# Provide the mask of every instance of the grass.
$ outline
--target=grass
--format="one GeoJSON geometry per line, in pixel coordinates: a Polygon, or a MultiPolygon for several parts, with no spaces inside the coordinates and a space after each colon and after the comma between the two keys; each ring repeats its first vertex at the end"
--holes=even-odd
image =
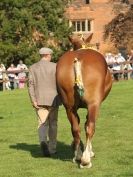
{"type": "MultiPolygon", "coordinates": [[[[93,149],[96,155],[96,157],[92,160],[93,166],[91,169],[79,169],[77,165],[72,163],[72,157],[73,157],[70,146],[72,139],[69,122],[68,121],[63,107],[60,107],[58,125],[58,154],[49,159],[50,158],[42,158],[38,142],[37,127],[36,115],[31,106],[27,91],[28,90],[19,90],[0,92],[0,177],[72,177],[122,177],[133,177],[133,107],[133,80],[128,81],[122,81],[114,84],[111,93],[102,105],[99,117],[96,124],[96,131],[93,140],[93,149]]],[[[83,140],[85,140],[83,126],[85,119],[86,111],[80,108],[79,112],[81,119],[81,135],[83,140]]]]}

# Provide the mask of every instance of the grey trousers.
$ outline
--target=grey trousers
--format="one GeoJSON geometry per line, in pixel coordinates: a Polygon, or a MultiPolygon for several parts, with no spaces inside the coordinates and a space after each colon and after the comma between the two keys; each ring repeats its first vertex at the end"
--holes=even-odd
{"type": "Polygon", "coordinates": [[[56,152],[57,138],[57,123],[58,113],[58,109],[57,107],[55,108],[47,106],[42,106],[44,107],[40,107],[40,109],[37,109],[38,121],[38,131],[40,144],[43,140],[48,146],[49,150],[50,153],[54,153],[56,152]]]}

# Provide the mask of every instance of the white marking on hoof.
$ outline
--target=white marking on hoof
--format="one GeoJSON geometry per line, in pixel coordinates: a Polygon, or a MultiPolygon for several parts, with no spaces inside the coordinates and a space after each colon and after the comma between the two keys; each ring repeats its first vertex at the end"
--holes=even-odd
{"type": "Polygon", "coordinates": [[[90,152],[90,157],[94,157],[95,155],[93,151],[90,152]]]}
{"type": "Polygon", "coordinates": [[[90,154],[87,150],[83,152],[83,157],[82,155],[81,162],[84,164],[88,164],[92,161],[91,160],[90,154]]]}
{"type": "Polygon", "coordinates": [[[80,168],[83,169],[84,168],[88,168],[88,169],[92,167],[92,163],[91,162],[87,165],[84,165],[80,164],[80,168]]]}

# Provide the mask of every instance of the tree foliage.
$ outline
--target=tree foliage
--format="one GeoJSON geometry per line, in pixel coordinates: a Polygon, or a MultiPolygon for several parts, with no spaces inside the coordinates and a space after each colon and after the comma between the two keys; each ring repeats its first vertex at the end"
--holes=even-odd
{"type": "Polygon", "coordinates": [[[43,0],[1,0],[0,3],[0,59],[3,63],[8,64],[12,62],[17,63],[21,59],[27,64],[31,64],[39,59],[38,53],[38,48],[45,46],[53,48],[55,52],[54,60],[60,55],[62,51],[66,50],[68,42],[67,37],[70,32],[67,21],[64,17],[64,12],[66,1],[60,0],[49,0],[51,1],[43,0]]]}
{"type": "MultiPolygon", "coordinates": [[[[105,40],[109,38],[115,45],[118,48],[123,47],[129,50],[132,48],[133,48],[133,37],[132,39],[133,33],[133,9],[131,5],[126,12],[125,10],[125,13],[122,13],[120,12],[121,8],[115,10],[117,13],[116,17],[108,24],[105,27],[105,33],[104,38],[105,40]]],[[[127,3],[129,1],[126,1],[126,5],[127,3]]],[[[125,3],[125,0],[124,2],[121,3],[125,3]]]]}

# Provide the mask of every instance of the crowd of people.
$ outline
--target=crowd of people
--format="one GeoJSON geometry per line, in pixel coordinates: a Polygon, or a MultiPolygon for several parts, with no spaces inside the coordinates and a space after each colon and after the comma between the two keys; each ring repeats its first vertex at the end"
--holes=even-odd
{"type": "MultiPolygon", "coordinates": [[[[105,54],[105,58],[109,68],[112,72],[113,74],[114,80],[118,81],[121,78],[122,74],[120,71],[123,70],[132,70],[133,68],[133,63],[124,64],[124,62],[129,61],[129,62],[133,62],[133,50],[131,50],[131,52],[129,56],[126,57],[128,58],[124,58],[121,53],[119,53],[115,55],[111,53],[107,53],[105,54]]],[[[124,79],[127,79],[127,74],[125,71],[124,75],[124,79]]],[[[131,78],[133,78],[133,72],[131,72],[131,78]]]]}
{"type": "Polygon", "coordinates": [[[4,90],[2,89],[8,90],[12,90],[16,88],[20,88],[20,89],[25,87],[26,75],[27,77],[26,71],[28,71],[28,69],[26,65],[24,64],[22,60],[21,59],[16,67],[12,62],[11,65],[6,69],[7,68],[3,65],[5,64],[0,63],[0,91],[4,90]]]}
{"type": "MultiPolygon", "coordinates": [[[[0,91],[5,90],[12,90],[16,88],[25,88],[25,86],[28,70],[27,66],[24,64],[22,60],[21,59],[16,67],[12,62],[11,65],[6,69],[7,68],[3,65],[5,64],[0,63],[0,91]]],[[[126,58],[123,57],[121,53],[116,54],[116,55],[112,53],[106,53],[105,56],[106,61],[110,70],[112,71],[113,75],[113,79],[117,81],[121,78],[122,74],[120,71],[121,70],[132,70],[133,68],[133,63],[125,64],[126,65],[121,65],[122,62],[129,61],[133,62],[133,51],[132,49],[128,57],[126,58]]],[[[127,79],[127,74],[125,71],[124,78],[125,79],[127,79]]],[[[133,78],[133,72],[131,72],[131,76],[129,77],[133,78]]]]}

